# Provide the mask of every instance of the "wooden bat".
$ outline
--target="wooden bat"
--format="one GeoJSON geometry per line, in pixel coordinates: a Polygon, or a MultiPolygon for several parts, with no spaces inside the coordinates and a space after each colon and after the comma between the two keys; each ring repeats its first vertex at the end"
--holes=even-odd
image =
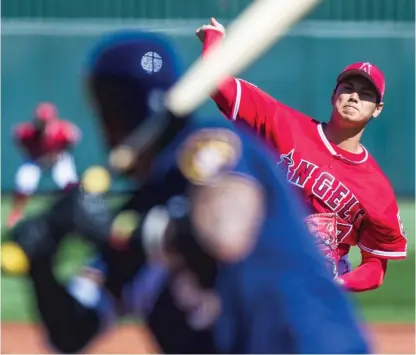
{"type": "MultiPolygon", "coordinates": [[[[225,39],[220,43],[214,44],[205,57],[198,59],[194,63],[178,82],[169,91],[166,95],[166,109],[179,117],[183,117],[195,110],[208,99],[210,95],[227,76],[233,76],[241,72],[278,40],[296,23],[323,0],[257,0],[243,11],[241,15],[228,27],[225,39]]],[[[115,148],[110,155],[110,165],[117,170],[125,170],[134,162],[136,154],[143,146],[144,142],[139,142],[139,137],[147,142],[149,137],[136,131],[131,134],[123,144],[115,148]]]]}

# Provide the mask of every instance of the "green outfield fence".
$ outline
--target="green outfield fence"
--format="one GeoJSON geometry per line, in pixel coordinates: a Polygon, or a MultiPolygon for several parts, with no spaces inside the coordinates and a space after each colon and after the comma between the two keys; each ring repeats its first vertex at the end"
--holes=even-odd
{"type": "MultiPolygon", "coordinates": [[[[250,0],[140,0],[2,0],[2,118],[2,191],[10,191],[13,186],[13,177],[21,159],[11,140],[10,133],[13,126],[19,121],[28,119],[35,104],[41,100],[51,100],[57,104],[63,117],[75,121],[83,130],[83,140],[74,153],[80,173],[91,164],[104,162],[104,156],[97,128],[93,122],[82,91],[82,72],[87,52],[94,40],[103,33],[120,28],[140,28],[162,32],[171,38],[181,53],[187,66],[199,56],[201,47],[194,35],[194,30],[214,15],[226,22],[237,15],[250,0]]],[[[355,61],[371,61],[380,66],[385,73],[387,82],[385,109],[380,118],[372,122],[364,136],[364,144],[373,154],[392,182],[395,190],[401,197],[414,195],[415,69],[414,25],[415,5],[414,0],[327,0],[297,26],[279,43],[240,76],[261,87],[280,100],[321,120],[327,120],[330,112],[329,100],[336,76],[348,63],[355,61]]],[[[208,102],[198,111],[202,119],[219,114],[216,107],[208,102]]],[[[41,183],[41,191],[50,191],[55,186],[47,179],[41,183]]],[[[125,185],[116,185],[114,189],[124,189],[125,185]]]]}
{"type": "MultiPolygon", "coordinates": [[[[163,18],[176,19],[185,19],[204,18],[208,16],[220,16],[232,18],[253,0],[207,0],[203,1],[193,0],[62,0],[2,0],[2,15],[7,18],[97,18],[134,18],[159,19],[163,18]]],[[[330,0],[322,3],[309,17],[310,19],[323,20],[376,20],[407,21],[414,22],[415,12],[414,0],[330,0]]]]}

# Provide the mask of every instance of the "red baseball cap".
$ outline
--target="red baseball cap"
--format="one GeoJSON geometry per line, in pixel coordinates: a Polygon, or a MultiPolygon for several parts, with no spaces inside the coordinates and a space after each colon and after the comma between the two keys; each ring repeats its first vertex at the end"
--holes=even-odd
{"type": "Polygon", "coordinates": [[[350,76],[359,75],[364,77],[368,79],[374,86],[378,92],[380,96],[380,101],[382,101],[384,96],[385,90],[385,78],[383,72],[377,67],[373,64],[369,62],[359,62],[348,65],[338,77],[337,80],[337,84],[338,84],[347,77],[350,76]]]}
{"type": "Polygon", "coordinates": [[[42,103],[40,103],[36,108],[34,114],[35,118],[45,122],[53,119],[57,117],[57,110],[56,108],[53,104],[46,102],[42,103]]]}

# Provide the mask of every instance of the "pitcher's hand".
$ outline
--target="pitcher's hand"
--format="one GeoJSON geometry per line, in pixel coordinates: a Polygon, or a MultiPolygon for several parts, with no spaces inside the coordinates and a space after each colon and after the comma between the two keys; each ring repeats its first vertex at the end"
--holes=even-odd
{"type": "Polygon", "coordinates": [[[196,35],[203,44],[205,40],[205,35],[206,31],[213,30],[217,31],[221,33],[224,38],[225,34],[225,27],[214,18],[210,18],[210,24],[204,25],[200,27],[196,30],[196,35]]]}

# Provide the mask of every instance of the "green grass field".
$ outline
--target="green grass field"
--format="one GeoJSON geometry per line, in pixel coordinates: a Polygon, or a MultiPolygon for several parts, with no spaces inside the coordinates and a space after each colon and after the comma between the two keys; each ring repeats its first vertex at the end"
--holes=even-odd
{"type": "MultiPolygon", "coordinates": [[[[390,262],[385,282],[380,289],[357,295],[351,295],[366,320],[373,322],[414,322],[415,318],[415,206],[414,201],[402,201],[400,205],[402,218],[407,232],[408,240],[408,260],[390,262]]],[[[36,321],[36,316],[33,312],[30,283],[21,278],[2,275],[1,282],[1,321],[36,321]]],[[[77,270],[92,251],[74,235],[64,243],[59,256],[60,263],[58,272],[62,278],[66,278],[77,270]]],[[[38,197],[29,204],[28,214],[36,213],[44,207],[50,197],[38,197]]],[[[10,201],[8,197],[3,197],[1,204],[1,215],[3,226],[10,208],[10,201]]],[[[360,260],[358,248],[353,248],[351,260],[355,266],[360,260]]],[[[117,203],[116,198],[111,201],[117,203]]]]}

